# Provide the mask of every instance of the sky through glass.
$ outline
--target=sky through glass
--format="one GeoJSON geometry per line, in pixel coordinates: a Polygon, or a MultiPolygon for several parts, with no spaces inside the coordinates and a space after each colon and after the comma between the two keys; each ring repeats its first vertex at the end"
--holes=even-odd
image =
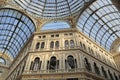
{"type": "Polygon", "coordinates": [[[112,44],[114,40],[118,38],[120,35],[120,14],[116,7],[115,7],[111,1],[112,0],[97,0],[84,11],[83,12],[78,21],[77,26],[79,29],[80,27],[80,30],[86,34],[91,38],[101,45],[102,46],[109,51],[112,44]]]}
{"type": "Polygon", "coordinates": [[[89,2],[89,0],[16,0],[14,1],[24,9],[27,11],[37,15],[41,17],[48,18],[59,18],[69,16],[73,14],[73,13],[77,13],[82,7],[84,7],[85,2],[89,2]]]}
{"type": "Polygon", "coordinates": [[[0,50],[3,54],[7,53],[9,56],[13,58],[17,56],[18,53],[24,45],[28,39],[35,30],[35,27],[32,21],[26,16],[20,12],[12,9],[0,9],[0,50]]]}

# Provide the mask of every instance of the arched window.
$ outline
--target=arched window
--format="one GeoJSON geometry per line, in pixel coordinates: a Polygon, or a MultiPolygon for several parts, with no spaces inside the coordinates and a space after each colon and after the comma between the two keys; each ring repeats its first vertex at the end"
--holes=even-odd
{"type": "Polygon", "coordinates": [[[36,45],[36,49],[39,49],[40,45],[39,41],[36,45]]]}
{"type": "Polygon", "coordinates": [[[39,70],[39,68],[40,58],[35,58],[34,63],[34,69],[32,70],[39,70]]]}
{"type": "Polygon", "coordinates": [[[55,48],[59,48],[59,41],[56,41],[55,44],[55,48]]]}
{"type": "Polygon", "coordinates": [[[30,70],[32,70],[36,71],[41,69],[41,65],[42,61],[41,62],[39,57],[38,57],[34,59],[35,60],[31,62],[30,70]]]}
{"type": "Polygon", "coordinates": [[[50,43],[50,48],[54,48],[54,42],[52,40],[50,43]]]}
{"type": "Polygon", "coordinates": [[[94,54],[93,48],[92,50],[91,48],[91,53],[94,54]]]}
{"type": "Polygon", "coordinates": [[[72,69],[77,68],[77,63],[76,59],[73,59],[75,58],[71,55],[70,54],[67,58],[67,60],[65,60],[66,69],[72,69]]]}
{"type": "Polygon", "coordinates": [[[82,42],[80,42],[80,48],[82,48],[82,42]]]}
{"type": "Polygon", "coordinates": [[[72,40],[70,40],[70,47],[73,48],[74,48],[74,41],[72,40]]]}
{"type": "Polygon", "coordinates": [[[22,74],[25,68],[26,62],[26,61],[24,61],[23,65],[22,63],[22,68],[21,72],[22,74]]]}
{"type": "Polygon", "coordinates": [[[30,70],[33,70],[34,65],[34,61],[32,61],[30,66],[30,70]]]}
{"type": "Polygon", "coordinates": [[[84,60],[85,68],[89,71],[91,71],[91,67],[90,63],[89,63],[87,58],[84,58],[84,60]]]}
{"type": "Polygon", "coordinates": [[[43,49],[45,45],[45,42],[42,42],[41,45],[41,49],[43,49]]]}
{"type": "Polygon", "coordinates": [[[105,71],[103,66],[101,67],[102,71],[102,72],[105,78],[108,78],[107,75],[106,71],[105,71]]]}
{"type": "Polygon", "coordinates": [[[114,72],[114,74],[115,80],[118,80],[118,78],[114,72]]]}
{"type": "Polygon", "coordinates": [[[108,73],[111,80],[114,80],[113,77],[112,73],[108,70],[108,73]]]}
{"type": "Polygon", "coordinates": [[[94,69],[97,74],[100,75],[100,73],[99,68],[95,62],[94,63],[94,69]]]}
{"type": "Polygon", "coordinates": [[[68,48],[69,47],[69,43],[68,40],[65,40],[65,41],[64,45],[65,43],[65,48],[68,48]]]}
{"type": "Polygon", "coordinates": [[[58,61],[54,55],[53,57],[51,57],[50,61],[48,61],[47,65],[49,70],[57,70],[59,67],[59,59],[58,61]]]}
{"type": "Polygon", "coordinates": [[[84,50],[86,50],[86,47],[84,43],[83,46],[84,50]]]}
{"type": "Polygon", "coordinates": [[[51,21],[53,22],[50,22],[44,25],[41,29],[42,30],[57,30],[61,29],[70,28],[70,26],[67,22],[61,21],[55,21],[57,22],[51,21]],[[61,26],[62,26],[62,27],[61,28],[61,26]]]}
{"type": "Polygon", "coordinates": [[[3,72],[1,70],[0,72],[0,76],[1,76],[3,72]]]}
{"type": "Polygon", "coordinates": [[[88,47],[89,54],[91,52],[90,49],[90,47],[88,47]]]}
{"type": "MultiPolygon", "coordinates": [[[[100,58],[100,54],[96,52],[96,57],[99,58],[100,58]]],[[[105,60],[104,59],[104,61],[105,61],[105,60]]]]}

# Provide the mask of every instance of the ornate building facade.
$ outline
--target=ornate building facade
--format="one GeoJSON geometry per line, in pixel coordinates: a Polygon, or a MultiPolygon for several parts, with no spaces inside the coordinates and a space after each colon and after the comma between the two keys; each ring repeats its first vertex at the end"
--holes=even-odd
{"type": "Polygon", "coordinates": [[[120,80],[120,43],[119,34],[120,30],[119,26],[120,18],[120,14],[119,9],[120,11],[119,1],[115,0],[57,0],[4,0],[0,0],[0,80],[120,80]]]}

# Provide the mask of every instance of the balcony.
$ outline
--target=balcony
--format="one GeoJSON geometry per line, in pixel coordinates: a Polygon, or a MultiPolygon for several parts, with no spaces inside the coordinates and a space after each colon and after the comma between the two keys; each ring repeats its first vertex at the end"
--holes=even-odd
{"type": "Polygon", "coordinates": [[[74,69],[65,69],[51,70],[47,70],[33,71],[28,70],[30,71],[25,71],[24,70],[23,75],[36,75],[34,76],[39,75],[50,75],[55,74],[58,75],[56,74],[61,75],[68,74],[66,75],[72,74],[76,75],[77,74],[82,74],[87,76],[85,77],[97,78],[99,80],[107,80],[102,76],[100,76],[90,71],[88,71],[84,68],[78,68],[74,69]]]}
{"type": "Polygon", "coordinates": [[[83,68],[79,69],[79,68],[76,69],[64,69],[52,70],[45,70],[33,71],[28,70],[30,71],[24,71],[23,75],[24,74],[53,74],[56,73],[54,74],[67,73],[78,73],[86,71],[88,71],[83,68]]]}
{"type": "Polygon", "coordinates": [[[73,46],[75,47],[70,47],[64,48],[66,47],[53,48],[44,48],[40,49],[42,48],[38,49],[32,49],[29,51],[33,52],[36,51],[34,52],[44,51],[42,52],[47,51],[53,51],[66,50],[81,50],[83,49],[79,46],[73,46]]]}

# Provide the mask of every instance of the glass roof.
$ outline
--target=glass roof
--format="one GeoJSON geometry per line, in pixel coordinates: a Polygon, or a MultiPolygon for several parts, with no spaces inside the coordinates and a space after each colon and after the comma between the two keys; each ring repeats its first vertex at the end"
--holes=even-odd
{"type": "Polygon", "coordinates": [[[1,57],[0,58],[0,64],[4,64],[5,66],[6,62],[5,59],[1,57]]]}
{"type": "Polygon", "coordinates": [[[84,3],[90,1],[88,0],[13,0],[24,9],[29,12],[33,13],[42,17],[53,18],[65,17],[77,12],[78,11],[84,6],[84,3]]]}
{"type": "Polygon", "coordinates": [[[16,57],[16,56],[20,50],[24,45],[27,40],[35,30],[35,28],[33,22],[26,16],[20,12],[12,9],[0,9],[0,50],[3,54],[7,53],[9,56],[13,58],[16,57]]]}
{"type": "Polygon", "coordinates": [[[109,51],[111,46],[111,45],[115,39],[117,39],[120,35],[120,13],[112,2],[111,0],[98,0],[96,1],[87,8],[86,8],[85,12],[84,10],[78,21],[77,26],[79,29],[80,27],[80,30],[86,34],[91,38],[93,39],[107,50],[109,51]]]}

